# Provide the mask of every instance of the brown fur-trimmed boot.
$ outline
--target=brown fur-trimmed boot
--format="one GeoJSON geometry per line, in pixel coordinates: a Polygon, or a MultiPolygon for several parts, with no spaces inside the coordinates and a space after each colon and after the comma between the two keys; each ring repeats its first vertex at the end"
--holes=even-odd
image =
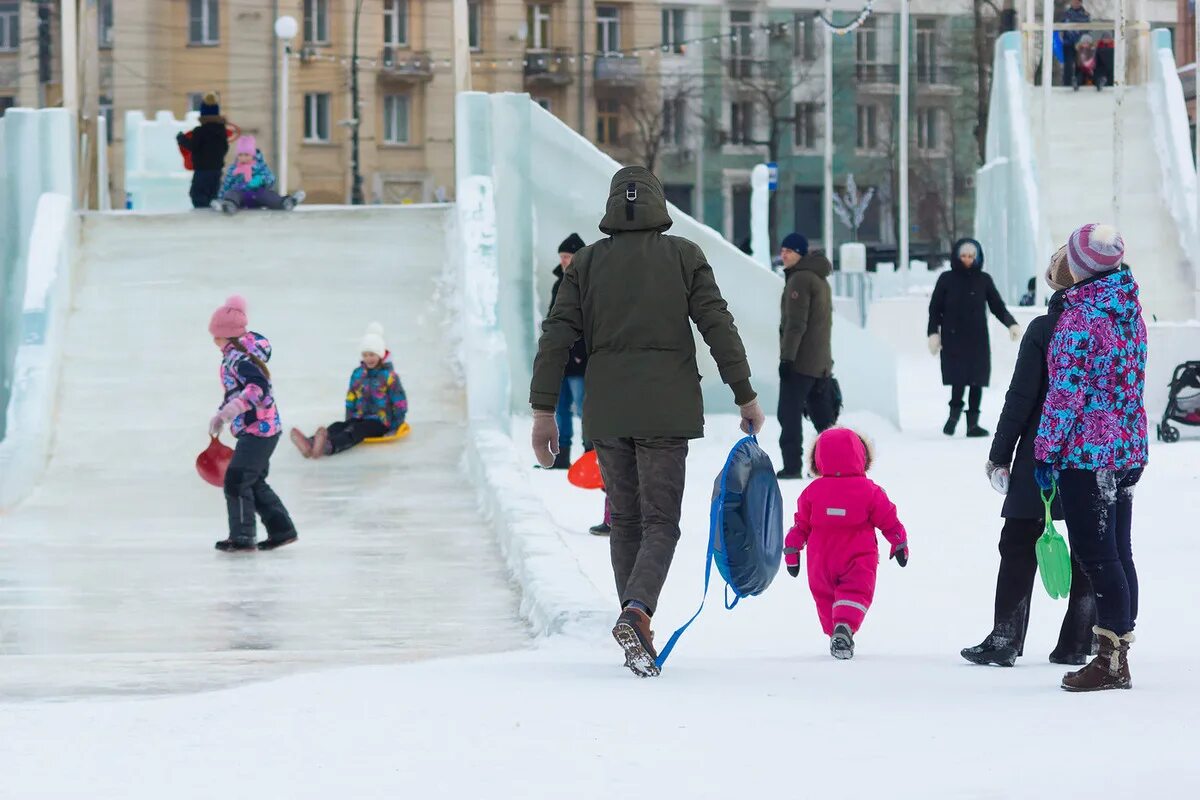
{"type": "Polygon", "coordinates": [[[1075,692],[1085,692],[1115,689],[1128,689],[1132,687],[1131,678],[1128,664],[1128,650],[1135,638],[1132,632],[1119,636],[1112,631],[1098,626],[1093,628],[1099,639],[1099,653],[1092,661],[1080,670],[1066,674],[1063,678],[1061,685],[1064,690],[1075,692]]]}

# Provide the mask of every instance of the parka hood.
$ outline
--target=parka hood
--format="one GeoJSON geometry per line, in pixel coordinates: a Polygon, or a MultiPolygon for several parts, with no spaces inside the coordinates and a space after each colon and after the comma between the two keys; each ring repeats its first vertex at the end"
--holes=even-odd
{"type": "Polygon", "coordinates": [[[983,272],[985,264],[983,248],[978,241],[972,238],[963,238],[955,242],[951,252],[951,269],[955,271],[966,272],[983,272]],[[974,245],[977,255],[976,259],[973,264],[969,269],[963,265],[959,259],[959,253],[960,249],[963,245],[968,243],[974,245]]]}
{"type": "Polygon", "coordinates": [[[600,231],[608,235],[629,231],[650,230],[665,232],[673,223],[667,211],[665,193],[659,180],[647,168],[635,166],[622,168],[612,178],[605,214],[599,226],[600,231]]]}
{"type": "Polygon", "coordinates": [[[825,431],[818,437],[813,449],[810,467],[813,474],[824,477],[859,477],[865,475],[872,461],[870,449],[859,434],[849,428],[832,428],[825,431]]]}
{"type": "Polygon", "coordinates": [[[811,272],[822,278],[828,278],[831,274],[833,270],[832,264],[824,254],[819,252],[811,252],[806,255],[793,267],[785,270],[786,275],[794,272],[805,271],[811,272]]]}
{"type": "Polygon", "coordinates": [[[1139,288],[1129,268],[1123,265],[1119,270],[1105,274],[1078,284],[1065,292],[1064,307],[1088,305],[1106,314],[1116,322],[1132,322],[1140,316],[1142,310],[1139,297],[1139,288]]]}

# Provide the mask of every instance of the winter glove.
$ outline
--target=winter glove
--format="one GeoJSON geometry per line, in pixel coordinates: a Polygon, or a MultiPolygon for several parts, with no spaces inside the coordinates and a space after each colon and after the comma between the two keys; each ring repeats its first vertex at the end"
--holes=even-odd
{"type": "Polygon", "coordinates": [[[930,353],[936,357],[942,348],[940,333],[929,334],[928,345],[930,353]]]}
{"type": "Polygon", "coordinates": [[[781,359],[779,367],[779,376],[781,380],[785,379],[790,375],[794,373],[794,361],[782,360],[781,359]]]}
{"type": "Polygon", "coordinates": [[[996,464],[988,460],[985,467],[987,476],[993,488],[1000,494],[1005,495],[1008,493],[1010,482],[1010,469],[1009,465],[996,464]]]}
{"type": "Polygon", "coordinates": [[[1056,472],[1051,465],[1041,462],[1037,462],[1034,469],[1034,478],[1039,488],[1045,491],[1049,491],[1054,487],[1056,479],[1056,472]]]}
{"type": "Polygon", "coordinates": [[[533,414],[532,443],[535,456],[540,466],[544,469],[550,469],[554,464],[555,458],[559,453],[559,432],[553,411],[534,409],[533,414]]]}
{"type": "Polygon", "coordinates": [[[1015,323],[1008,328],[1011,341],[1016,342],[1020,339],[1022,331],[1020,325],[1015,323]]]}
{"type": "Polygon", "coordinates": [[[246,403],[240,398],[235,398],[224,405],[214,417],[210,420],[209,427],[210,436],[215,436],[219,435],[224,426],[240,415],[245,413],[247,409],[246,403]]]}
{"type": "Polygon", "coordinates": [[[741,417],[741,423],[740,428],[742,432],[748,435],[755,435],[761,431],[765,423],[765,416],[756,398],[748,403],[739,406],[741,417]]]}
{"type": "Polygon", "coordinates": [[[785,562],[790,561],[789,556],[795,555],[796,560],[796,564],[785,563],[788,574],[793,578],[798,577],[800,571],[799,556],[802,549],[790,547],[784,547],[785,562]]]}
{"type": "Polygon", "coordinates": [[[908,547],[906,542],[902,542],[892,546],[889,558],[894,558],[902,569],[907,566],[909,554],[908,547]]]}

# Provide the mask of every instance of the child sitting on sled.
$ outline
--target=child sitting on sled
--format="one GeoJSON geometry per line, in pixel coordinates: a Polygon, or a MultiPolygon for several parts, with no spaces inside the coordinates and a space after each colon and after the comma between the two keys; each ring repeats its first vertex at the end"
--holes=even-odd
{"type": "Polygon", "coordinates": [[[404,423],[408,406],[404,389],[391,361],[390,354],[384,343],[382,325],[371,323],[361,343],[362,362],[352,373],[345,401],[345,420],[321,427],[309,438],[296,428],[290,431],[290,439],[304,457],[317,459],[353,448],[367,439],[394,436],[404,423]]]}
{"type": "Polygon", "coordinates": [[[800,553],[807,547],[809,584],[824,633],[830,637],[830,652],[836,659],[852,659],[854,648],[853,634],[860,628],[874,596],[879,557],[875,531],[879,529],[891,546],[890,555],[903,568],[908,562],[907,535],[894,506],[882,488],[864,475],[873,461],[870,445],[862,436],[847,428],[831,428],[821,433],[810,452],[810,472],[817,477],[800,495],[794,525],[785,536],[784,559],[790,576],[798,577],[800,553]]]}
{"type": "Polygon", "coordinates": [[[214,209],[229,214],[236,213],[239,209],[256,208],[290,211],[306,197],[302,190],[287,196],[281,196],[275,191],[276,179],[266,163],[263,154],[257,147],[255,136],[243,135],[237,140],[235,162],[230,165],[221,188],[221,197],[211,203],[214,209]]]}

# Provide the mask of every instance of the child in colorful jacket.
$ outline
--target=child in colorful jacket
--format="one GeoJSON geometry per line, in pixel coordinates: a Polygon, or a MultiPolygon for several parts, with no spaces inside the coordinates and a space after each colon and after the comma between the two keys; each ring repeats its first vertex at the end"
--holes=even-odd
{"type": "Polygon", "coordinates": [[[352,372],[345,402],[345,421],[318,428],[313,437],[306,437],[299,429],[293,428],[290,435],[293,443],[305,458],[319,458],[348,450],[367,439],[395,435],[405,420],[408,407],[405,391],[391,361],[390,354],[384,342],[382,325],[371,323],[361,343],[362,363],[352,372]]]}
{"type": "Polygon", "coordinates": [[[784,557],[789,575],[798,576],[800,552],[809,547],[807,575],[822,629],[830,638],[830,654],[841,660],[852,658],[854,650],[853,634],[860,628],[873,599],[879,556],[875,533],[877,527],[891,546],[890,555],[903,568],[908,562],[907,534],[894,506],[882,488],[865,476],[873,460],[870,448],[865,438],[847,428],[830,428],[819,435],[810,453],[810,472],[818,477],[800,496],[794,525],[785,537],[784,557]]]}
{"type": "Polygon", "coordinates": [[[209,331],[222,354],[220,373],[224,396],[221,406],[209,425],[209,434],[216,437],[227,423],[238,442],[225,475],[224,487],[229,523],[229,537],[216,543],[216,548],[223,551],[270,550],[296,541],[297,535],[291,518],[281,501],[266,482],[270,459],[279,441],[280,417],[273,395],[267,363],[271,356],[271,345],[265,337],[247,330],[246,301],[238,296],[231,296],[211,317],[209,331]],[[269,538],[257,544],[255,513],[261,516],[269,538]]]}
{"type": "Polygon", "coordinates": [[[274,189],[276,182],[275,176],[266,164],[263,154],[257,147],[255,136],[243,135],[238,139],[235,160],[226,173],[221,189],[221,199],[213,202],[213,208],[231,214],[243,208],[261,208],[290,211],[305,198],[302,190],[282,198],[274,189]]]}
{"type": "Polygon", "coordinates": [[[1124,260],[1124,241],[1112,226],[1087,224],[1072,233],[1067,246],[1067,262],[1076,285],[1066,291],[1061,314],[1050,341],[1047,358],[1049,385],[1035,444],[1035,479],[1045,491],[1056,485],[1061,498],[1072,552],[1090,579],[1095,590],[1099,655],[1082,669],[1065,675],[1060,685],[1071,692],[1131,688],[1127,657],[1138,612],[1138,579],[1131,552],[1132,496],[1148,459],[1147,419],[1144,404],[1147,334],[1140,303],[1138,285],[1124,260]]]}

